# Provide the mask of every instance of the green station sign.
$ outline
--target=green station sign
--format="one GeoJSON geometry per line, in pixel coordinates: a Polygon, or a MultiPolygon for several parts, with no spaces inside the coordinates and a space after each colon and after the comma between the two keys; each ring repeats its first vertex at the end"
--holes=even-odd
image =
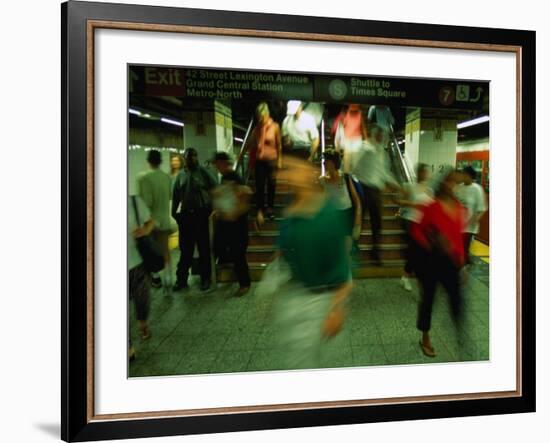
{"type": "Polygon", "coordinates": [[[434,79],[353,75],[296,73],[267,71],[212,69],[172,67],[142,66],[129,66],[130,93],[139,95],[187,97],[197,99],[240,100],[256,101],[263,100],[300,100],[310,102],[374,104],[384,104],[390,106],[405,106],[468,109],[480,109],[488,98],[489,90],[489,82],[485,81],[434,79]]]}

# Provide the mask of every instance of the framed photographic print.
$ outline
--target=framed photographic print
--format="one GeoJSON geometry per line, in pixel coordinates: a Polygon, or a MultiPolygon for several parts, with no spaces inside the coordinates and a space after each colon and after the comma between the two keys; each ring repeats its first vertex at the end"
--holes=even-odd
{"type": "Polygon", "coordinates": [[[534,236],[535,86],[535,33],[524,31],[68,1],[62,5],[62,270],[62,437],[66,442],[526,412],[535,411],[535,240],[534,236]]]}

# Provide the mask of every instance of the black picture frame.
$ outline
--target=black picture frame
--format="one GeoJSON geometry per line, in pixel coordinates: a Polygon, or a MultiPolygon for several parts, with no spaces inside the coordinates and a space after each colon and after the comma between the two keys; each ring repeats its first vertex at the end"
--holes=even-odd
{"type": "Polygon", "coordinates": [[[63,441],[75,441],[146,437],[314,426],[530,412],[535,411],[535,79],[535,32],[528,31],[297,16],[70,1],[61,5],[62,29],[61,49],[62,95],[62,177],[62,295],[62,403],[61,428],[63,441]],[[91,21],[131,23],[146,25],[183,26],[241,30],[245,31],[258,30],[277,38],[286,33],[294,33],[401,41],[413,46],[432,42],[435,47],[460,47],[466,45],[513,48],[518,57],[518,125],[518,208],[518,271],[520,298],[518,323],[522,326],[518,343],[521,392],[497,397],[461,400],[453,399],[359,406],[326,407],[271,411],[267,410],[226,414],[202,414],[153,418],[128,418],[116,420],[94,419],[90,392],[90,337],[94,330],[90,317],[89,293],[93,290],[93,218],[90,209],[90,190],[94,184],[89,149],[94,144],[90,138],[89,125],[94,113],[90,103],[89,37],[91,21]]]}

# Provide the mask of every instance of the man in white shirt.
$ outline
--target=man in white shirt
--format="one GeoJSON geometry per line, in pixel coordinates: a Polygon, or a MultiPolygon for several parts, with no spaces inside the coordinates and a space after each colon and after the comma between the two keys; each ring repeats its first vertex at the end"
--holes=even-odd
{"type": "Polygon", "coordinates": [[[363,207],[368,209],[370,218],[373,242],[372,256],[377,265],[381,265],[379,250],[382,211],[382,206],[381,193],[387,185],[393,188],[398,188],[398,185],[389,170],[387,154],[382,144],[382,139],[383,135],[379,127],[373,124],[369,130],[369,138],[362,145],[356,156],[356,161],[353,163],[351,172],[354,176],[361,184],[363,191],[364,198],[363,207]]]}
{"type": "Polygon", "coordinates": [[[479,232],[479,222],[481,217],[487,209],[485,193],[482,187],[475,181],[477,174],[475,170],[470,166],[463,168],[464,183],[458,186],[455,192],[456,195],[468,212],[468,219],[464,229],[464,241],[465,257],[467,265],[471,263],[469,251],[473,236],[479,232]]]}
{"type": "MultiPolygon", "coordinates": [[[[150,150],[147,157],[147,161],[149,165],[149,170],[143,172],[138,176],[137,181],[139,195],[148,208],[152,217],[155,221],[155,227],[152,233],[153,238],[158,244],[163,254],[165,263],[164,278],[164,285],[166,289],[170,289],[172,285],[171,278],[171,261],[168,243],[172,228],[170,210],[170,200],[172,196],[172,181],[169,175],[165,172],[161,170],[160,166],[162,159],[161,153],[157,150],[150,150]]],[[[161,275],[152,275],[152,286],[158,288],[162,286],[161,275]]]]}
{"type": "Polygon", "coordinates": [[[303,159],[310,161],[314,159],[316,153],[319,145],[319,132],[314,117],[303,111],[303,102],[292,100],[287,103],[287,115],[282,124],[282,133],[283,145],[288,152],[303,159]]]}

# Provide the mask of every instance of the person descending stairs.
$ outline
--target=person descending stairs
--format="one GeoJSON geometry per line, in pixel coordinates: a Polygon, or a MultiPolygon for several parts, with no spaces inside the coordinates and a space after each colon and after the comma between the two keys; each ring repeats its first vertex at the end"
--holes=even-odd
{"type": "MultiPolygon", "coordinates": [[[[368,214],[363,214],[363,223],[355,258],[356,260],[354,272],[355,278],[377,277],[400,277],[404,263],[404,254],[406,247],[406,236],[401,226],[400,220],[396,215],[400,206],[393,202],[394,194],[390,192],[382,193],[383,204],[382,225],[380,250],[381,266],[377,266],[371,255],[372,247],[372,233],[368,214]]],[[[263,271],[273,258],[276,250],[277,239],[279,234],[278,228],[284,209],[292,197],[288,185],[284,182],[278,181],[276,187],[274,211],[275,219],[265,219],[260,227],[252,210],[249,216],[249,245],[247,251],[247,259],[252,280],[257,282],[261,277],[263,271]]],[[[230,265],[220,265],[218,269],[218,281],[223,282],[236,281],[230,265]]],[[[249,185],[254,190],[254,181],[250,180],[249,185]]],[[[324,253],[321,249],[318,253],[324,253]]]]}
{"type": "MultiPolygon", "coordinates": [[[[396,191],[389,188],[381,189],[381,222],[377,251],[373,246],[373,236],[369,211],[363,208],[362,226],[360,236],[353,249],[354,273],[354,278],[383,277],[400,277],[405,261],[405,254],[407,247],[407,237],[398,214],[400,209],[396,201],[398,196],[396,191]]],[[[256,281],[260,279],[264,270],[274,257],[279,233],[279,224],[282,219],[284,208],[288,205],[292,198],[291,190],[286,182],[276,179],[273,212],[270,217],[263,217],[259,220],[255,211],[250,211],[248,222],[249,226],[249,243],[247,251],[247,260],[249,264],[251,280],[256,281]]],[[[331,132],[329,125],[323,125],[322,136],[322,151],[334,147],[335,136],[331,132]]],[[[218,281],[222,282],[235,281],[235,277],[231,271],[231,266],[218,266],[217,273],[218,281]]],[[[255,191],[256,183],[253,178],[246,183],[255,191]]],[[[324,253],[320,248],[319,253],[324,253]]]]}

